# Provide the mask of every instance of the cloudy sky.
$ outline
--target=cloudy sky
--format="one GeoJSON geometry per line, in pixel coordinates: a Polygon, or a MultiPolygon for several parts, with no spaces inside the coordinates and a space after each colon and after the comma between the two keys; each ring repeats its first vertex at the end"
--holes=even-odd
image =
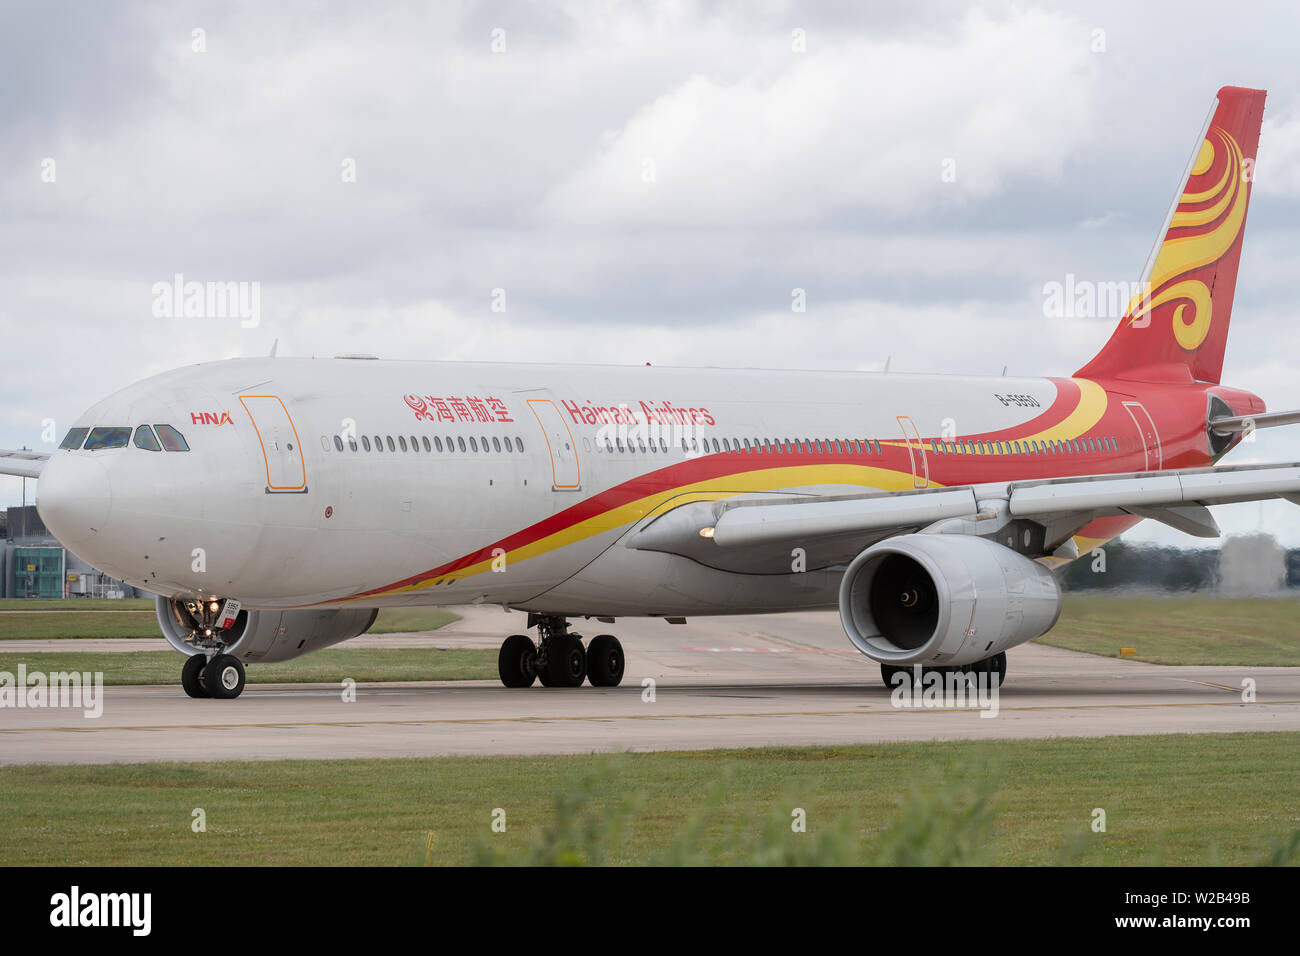
{"type": "MultiPolygon", "coordinates": [[[[87,405],[137,378],[194,361],[245,355],[363,352],[383,357],[857,369],[954,372],[1069,375],[1109,337],[1115,318],[1045,318],[1043,286],[1068,276],[1105,283],[1137,280],[1216,89],[1227,84],[1270,90],[1223,380],[1255,390],[1275,409],[1300,408],[1300,75],[1294,67],[1300,18],[1292,3],[709,3],[277,3],[10,3],[0,12],[0,336],[0,447],[47,447],[87,405]],[[152,289],[178,274],[195,281],[260,283],[260,319],[158,317],[152,289]],[[790,311],[794,288],[805,289],[807,312],[790,311]]],[[[1235,532],[1265,527],[1300,546],[1300,508],[1276,503],[1220,509],[1221,524],[1235,532]]],[[[1300,431],[1276,429],[1231,460],[1300,460],[1300,431]]],[[[1188,544],[1182,536],[1144,525],[1130,538],[1188,544]]],[[[1,478],[0,505],[20,500],[20,480],[1,478]]]]}

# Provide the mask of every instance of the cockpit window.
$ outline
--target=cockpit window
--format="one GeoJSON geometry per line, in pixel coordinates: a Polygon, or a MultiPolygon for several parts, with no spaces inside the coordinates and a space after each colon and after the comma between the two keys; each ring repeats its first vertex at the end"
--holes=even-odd
{"type": "Polygon", "coordinates": [[[155,424],[154,428],[163,448],[170,452],[189,452],[190,448],[184,436],[172,426],[167,424],[155,424]]]}
{"type": "Polygon", "coordinates": [[[73,450],[79,449],[83,443],[90,430],[89,428],[72,428],[67,434],[60,445],[60,449],[73,450]]]}
{"type": "Polygon", "coordinates": [[[161,451],[161,445],[152,428],[148,425],[142,425],[137,427],[135,432],[134,443],[135,447],[151,451],[161,451]]]}
{"type": "Polygon", "coordinates": [[[85,450],[94,450],[120,448],[126,446],[130,438],[132,430],[129,426],[102,426],[91,429],[84,446],[85,450]]]}

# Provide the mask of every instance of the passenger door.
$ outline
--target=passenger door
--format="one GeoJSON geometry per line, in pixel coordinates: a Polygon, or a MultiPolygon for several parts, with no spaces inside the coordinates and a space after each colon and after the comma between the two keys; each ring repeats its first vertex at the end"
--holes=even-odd
{"type": "Polygon", "coordinates": [[[277,395],[243,395],[239,399],[253,423],[258,435],[264,459],[267,491],[271,493],[306,493],[308,489],[305,472],[305,464],[298,435],[287,408],[277,395]]]}
{"type": "Polygon", "coordinates": [[[581,473],[576,442],[567,422],[553,401],[548,398],[529,398],[527,404],[538,422],[547,444],[550,456],[554,491],[581,490],[581,473]]]}
{"type": "Polygon", "coordinates": [[[1162,451],[1158,434],[1153,419],[1141,403],[1133,401],[1124,401],[1123,405],[1133,419],[1146,455],[1145,470],[1160,470],[1162,466],[1162,451]]]}

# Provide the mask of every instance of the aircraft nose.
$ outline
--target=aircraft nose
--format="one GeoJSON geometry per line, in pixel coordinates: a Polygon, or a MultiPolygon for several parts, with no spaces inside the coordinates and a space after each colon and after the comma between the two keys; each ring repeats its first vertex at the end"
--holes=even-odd
{"type": "Polygon", "coordinates": [[[75,551],[77,547],[93,540],[105,528],[111,508],[111,488],[108,470],[100,461],[83,454],[56,454],[43,468],[38,480],[36,504],[40,517],[52,534],[67,547],[75,551]]]}

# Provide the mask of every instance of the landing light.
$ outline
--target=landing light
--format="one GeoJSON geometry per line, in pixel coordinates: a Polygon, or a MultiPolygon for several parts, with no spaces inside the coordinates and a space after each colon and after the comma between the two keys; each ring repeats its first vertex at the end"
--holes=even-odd
{"type": "Polygon", "coordinates": [[[209,610],[215,613],[219,608],[219,602],[214,601],[209,604],[209,610]]]}
{"type": "Polygon", "coordinates": [[[713,538],[715,533],[715,527],[706,527],[699,531],[700,536],[706,538],[713,538]]]}

